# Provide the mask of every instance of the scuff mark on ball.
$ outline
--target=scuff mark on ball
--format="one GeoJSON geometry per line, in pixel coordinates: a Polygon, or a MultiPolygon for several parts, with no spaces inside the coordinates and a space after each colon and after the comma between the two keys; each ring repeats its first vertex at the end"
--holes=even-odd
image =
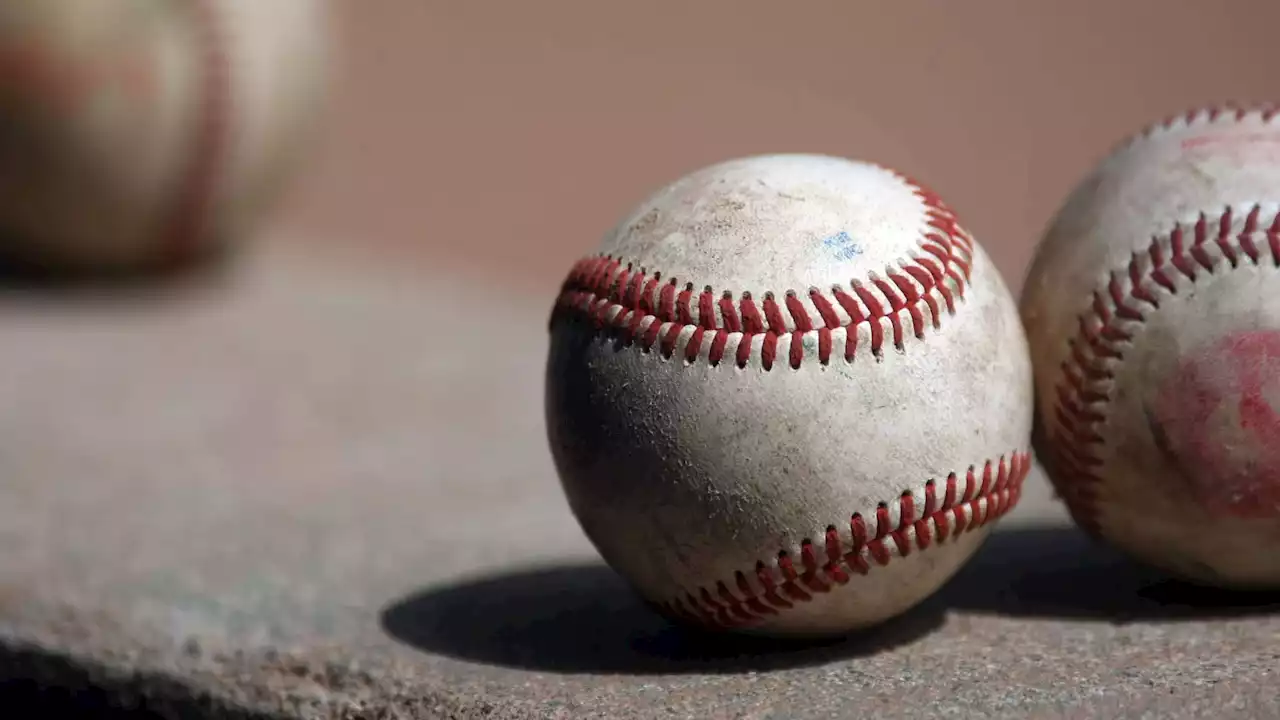
{"type": "Polygon", "coordinates": [[[1280,392],[1280,329],[1236,331],[1183,356],[1176,370],[1160,387],[1151,418],[1151,428],[1161,450],[1175,466],[1198,502],[1211,516],[1259,519],[1280,517],[1280,392]]]}

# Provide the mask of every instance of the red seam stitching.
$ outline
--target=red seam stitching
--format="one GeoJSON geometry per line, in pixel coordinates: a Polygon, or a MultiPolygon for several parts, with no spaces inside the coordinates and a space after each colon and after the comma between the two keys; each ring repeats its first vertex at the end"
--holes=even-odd
{"type": "Polygon", "coordinates": [[[899,522],[891,527],[888,503],[881,503],[870,521],[857,512],[850,517],[847,531],[830,524],[820,542],[807,538],[801,542],[797,561],[785,550],[779,552],[772,565],[759,560],[751,571],[737,571],[731,581],[721,579],[711,587],[703,586],[657,604],[666,612],[687,621],[719,628],[740,628],[755,625],[850,582],[853,575],[868,575],[875,566],[888,566],[895,554],[904,558],[917,550],[922,551],[997,520],[1016,506],[1032,461],[1029,452],[1012,452],[1007,458],[1003,455],[995,462],[987,460],[980,471],[971,465],[961,480],[955,472],[948,474],[941,500],[936,483],[931,479],[925,484],[924,501],[917,518],[916,498],[908,490],[899,499],[899,522]]]}
{"type": "Polygon", "coordinates": [[[1095,536],[1101,535],[1100,498],[1103,434],[1100,429],[1107,419],[1115,372],[1113,364],[1124,361],[1124,344],[1131,342],[1137,330],[1125,326],[1146,323],[1146,311],[1159,309],[1161,292],[1176,296],[1180,285],[1196,283],[1200,272],[1213,274],[1222,259],[1234,270],[1246,259],[1256,265],[1261,262],[1263,248],[1271,253],[1273,265],[1280,267],[1280,213],[1267,226],[1260,223],[1261,206],[1253,205],[1240,232],[1233,232],[1233,216],[1229,206],[1214,220],[1202,213],[1188,233],[1180,222],[1167,236],[1156,236],[1145,250],[1134,252],[1126,268],[1113,270],[1105,289],[1096,290],[1090,308],[1079,316],[1077,334],[1068,341],[1070,349],[1056,386],[1049,444],[1055,467],[1050,480],[1079,524],[1095,536]],[[1257,235],[1266,238],[1265,248],[1259,244],[1257,235]]]}
{"type": "Polygon", "coordinates": [[[169,220],[162,234],[162,250],[165,263],[179,263],[198,250],[201,233],[205,231],[217,182],[225,157],[230,125],[229,111],[231,100],[231,71],[217,9],[211,0],[197,0],[192,6],[203,74],[200,80],[200,98],[188,164],[182,174],[169,220]]]}
{"type": "Polygon", "coordinates": [[[1173,113],[1162,119],[1146,126],[1122,140],[1113,149],[1113,153],[1142,140],[1149,138],[1157,132],[1168,131],[1180,123],[1190,126],[1200,120],[1212,122],[1222,119],[1231,119],[1238,122],[1252,115],[1258,115],[1263,123],[1271,123],[1280,113],[1280,106],[1273,104],[1264,104],[1253,106],[1228,101],[1219,104],[1194,107],[1178,113],[1173,113]]]}
{"type": "Polygon", "coordinates": [[[742,368],[756,354],[765,370],[771,370],[781,350],[788,365],[797,370],[806,358],[805,336],[816,333],[818,362],[827,366],[833,353],[831,331],[845,328],[844,361],[853,362],[858,343],[858,326],[867,324],[871,339],[870,351],[880,359],[887,337],[895,348],[902,349],[907,331],[922,340],[927,326],[940,328],[942,311],[954,316],[957,296],[962,299],[971,275],[975,248],[973,239],[960,226],[957,216],[937,195],[909,177],[899,176],[923,203],[927,227],[918,242],[920,252],[884,268],[884,278],[872,271],[866,281],[851,279],[849,290],[833,285],[830,298],[815,286],[806,293],[816,312],[816,317],[805,307],[797,290],[787,289],[780,304],[774,291],[764,292],[758,305],[751,292],[742,292],[736,303],[732,292],[724,289],[717,300],[713,286],[707,285],[695,296],[695,283],[680,281],[611,255],[590,256],[575,263],[562,286],[551,321],[568,314],[592,321],[599,333],[613,336],[626,346],[638,342],[645,353],[657,348],[666,359],[675,356],[681,339],[687,337],[682,359],[691,363],[703,356],[704,344],[711,337],[704,356],[713,367],[723,360],[735,335],[738,342],[732,358],[742,368]],[[849,321],[842,324],[836,308],[848,314],[849,321]],[[921,304],[928,309],[930,319],[926,320],[921,304]]]}

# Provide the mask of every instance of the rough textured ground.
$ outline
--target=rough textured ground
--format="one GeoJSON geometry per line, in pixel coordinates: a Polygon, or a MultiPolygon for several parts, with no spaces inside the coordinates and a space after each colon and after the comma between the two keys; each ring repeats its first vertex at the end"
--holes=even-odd
{"type": "Polygon", "coordinates": [[[712,643],[680,633],[641,607],[614,575],[598,564],[563,503],[544,443],[540,398],[547,298],[501,297],[479,282],[396,274],[336,257],[310,257],[277,248],[253,257],[222,276],[147,292],[5,290],[0,298],[0,704],[40,701],[45,715],[81,710],[92,717],[273,718],[822,718],[1279,717],[1280,617],[1275,598],[1227,596],[1168,582],[1088,543],[1068,525],[1037,475],[1023,503],[967,569],[928,604],[874,633],[821,648],[712,643]]]}

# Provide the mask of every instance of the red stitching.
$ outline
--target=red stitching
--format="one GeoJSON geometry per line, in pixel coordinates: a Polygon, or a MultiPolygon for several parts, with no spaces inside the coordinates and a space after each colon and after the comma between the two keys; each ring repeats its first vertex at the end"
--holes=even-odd
{"type": "Polygon", "coordinates": [[[1215,105],[1190,108],[1183,112],[1171,114],[1162,120],[1149,125],[1126,141],[1126,143],[1149,137],[1157,132],[1169,130],[1179,123],[1190,125],[1202,119],[1211,122],[1225,118],[1241,121],[1251,114],[1259,114],[1263,122],[1270,122],[1280,111],[1280,106],[1270,104],[1251,106],[1228,101],[1215,105]]]}
{"type": "Polygon", "coordinates": [[[218,178],[226,153],[230,122],[231,87],[230,66],[216,4],[210,0],[199,0],[191,5],[204,75],[200,79],[200,107],[193,132],[192,151],[178,187],[171,215],[163,232],[162,250],[165,262],[181,262],[195,251],[207,224],[218,178]]]}
{"type": "Polygon", "coordinates": [[[1078,333],[1069,341],[1069,358],[1062,363],[1053,414],[1057,424],[1051,428],[1051,455],[1056,467],[1050,479],[1076,520],[1089,532],[1100,536],[1099,487],[1103,481],[1101,448],[1105,441],[1100,426],[1106,421],[1114,376],[1114,364],[1123,361],[1125,346],[1137,334],[1133,325],[1145,323],[1146,311],[1160,308],[1159,293],[1178,294],[1180,284],[1195,283],[1200,272],[1213,274],[1221,264],[1214,258],[1221,257],[1232,270],[1246,259],[1256,265],[1263,259],[1255,236],[1265,235],[1273,264],[1280,268],[1280,213],[1264,228],[1260,223],[1261,206],[1252,206],[1239,233],[1233,232],[1232,210],[1228,207],[1214,220],[1202,213],[1189,234],[1180,223],[1166,236],[1154,238],[1146,250],[1133,253],[1127,267],[1112,271],[1106,290],[1095,291],[1091,309],[1080,316],[1078,333]]]}
{"type": "Polygon", "coordinates": [[[1168,131],[1180,124],[1188,126],[1201,121],[1210,122],[1227,119],[1239,122],[1252,115],[1257,115],[1262,122],[1269,123],[1280,113],[1280,106],[1270,104],[1251,106],[1229,102],[1213,106],[1202,106],[1189,109],[1183,112],[1172,114],[1161,120],[1150,124],[1118,142],[1112,149],[1112,155],[1160,132],[1168,131]]]}
{"type": "Polygon", "coordinates": [[[788,288],[779,303],[775,292],[766,291],[758,303],[751,292],[743,291],[735,303],[733,291],[723,290],[717,300],[712,286],[706,285],[694,300],[695,284],[664,276],[612,255],[591,256],[576,262],[563,283],[552,318],[590,319],[599,333],[613,336],[625,346],[638,342],[645,353],[657,346],[664,358],[676,356],[682,338],[686,343],[681,358],[691,364],[704,354],[710,365],[719,365],[736,339],[733,361],[741,368],[756,354],[765,370],[772,370],[781,350],[788,366],[797,370],[812,352],[804,347],[805,336],[817,334],[817,360],[825,366],[833,354],[832,330],[846,329],[844,361],[853,362],[858,344],[858,326],[865,324],[871,336],[870,350],[875,357],[882,357],[888,324],[891,345],[902,350],[906,332],[923,339],[926,327],[940,328],[943,305],[947,314],[955,314],[955,298],[963,296],[972,272],[974,241],[960,226],[954,212],[935,194],[909,178],[902,177],[923,204],[927,228],[918,242],[920,252],[884,268],[884,275],[873,272],[865,280],[851,279],[848,289],[832,286],[829,297],[816,287],[803,294],[788,288]],[[802,296],[812,303],[812,311],[803,303],[802,296]],[[842,322],[840,310],[849,318],[842,322]]]}
{"type": "Polygon", "coordinates": [[[807,538],[799,544],[799,568],[788,551],[779,551],[772,565],[758,560],[752,572],[736,571],[732,581],[719,580],[713,587],[701,587],[659,603],[666,612],[692,622],[723,628],[739,628],[754,625],[852,581],[853,575],[868,575],[874,566],[887,566],[896,554],[902,557],[939,545],[963,533],[993,522],[1016,506],[1031,463],[1029,452],[1015,452],[984,464],[980,475],[972,465],[961,481],[955,472],[947,475],[943,497],[940,501],[934,479],[925,484],[924,501],[917,518],[915,495],[905,491],[899,499],[899,522],[892,526],[888,503],[881,503],[875,513],[873,533],[868,530],[869,522],[858,512],[849,517],[847,532],[833,524],[827,527],[820,543],[807,538]]]}

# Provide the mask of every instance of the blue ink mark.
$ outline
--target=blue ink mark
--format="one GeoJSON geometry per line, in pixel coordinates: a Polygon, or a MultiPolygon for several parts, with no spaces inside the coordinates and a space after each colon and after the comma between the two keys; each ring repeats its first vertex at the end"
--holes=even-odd
{"type": "Polygon", "coordinates": [[[834,235],[827,237],[822,242],[825,247],[829,248],[837,259],[844,260],[851,260],[863,253],[862,247],[851,238],[846,231],[842,231],[834,235]]]}

